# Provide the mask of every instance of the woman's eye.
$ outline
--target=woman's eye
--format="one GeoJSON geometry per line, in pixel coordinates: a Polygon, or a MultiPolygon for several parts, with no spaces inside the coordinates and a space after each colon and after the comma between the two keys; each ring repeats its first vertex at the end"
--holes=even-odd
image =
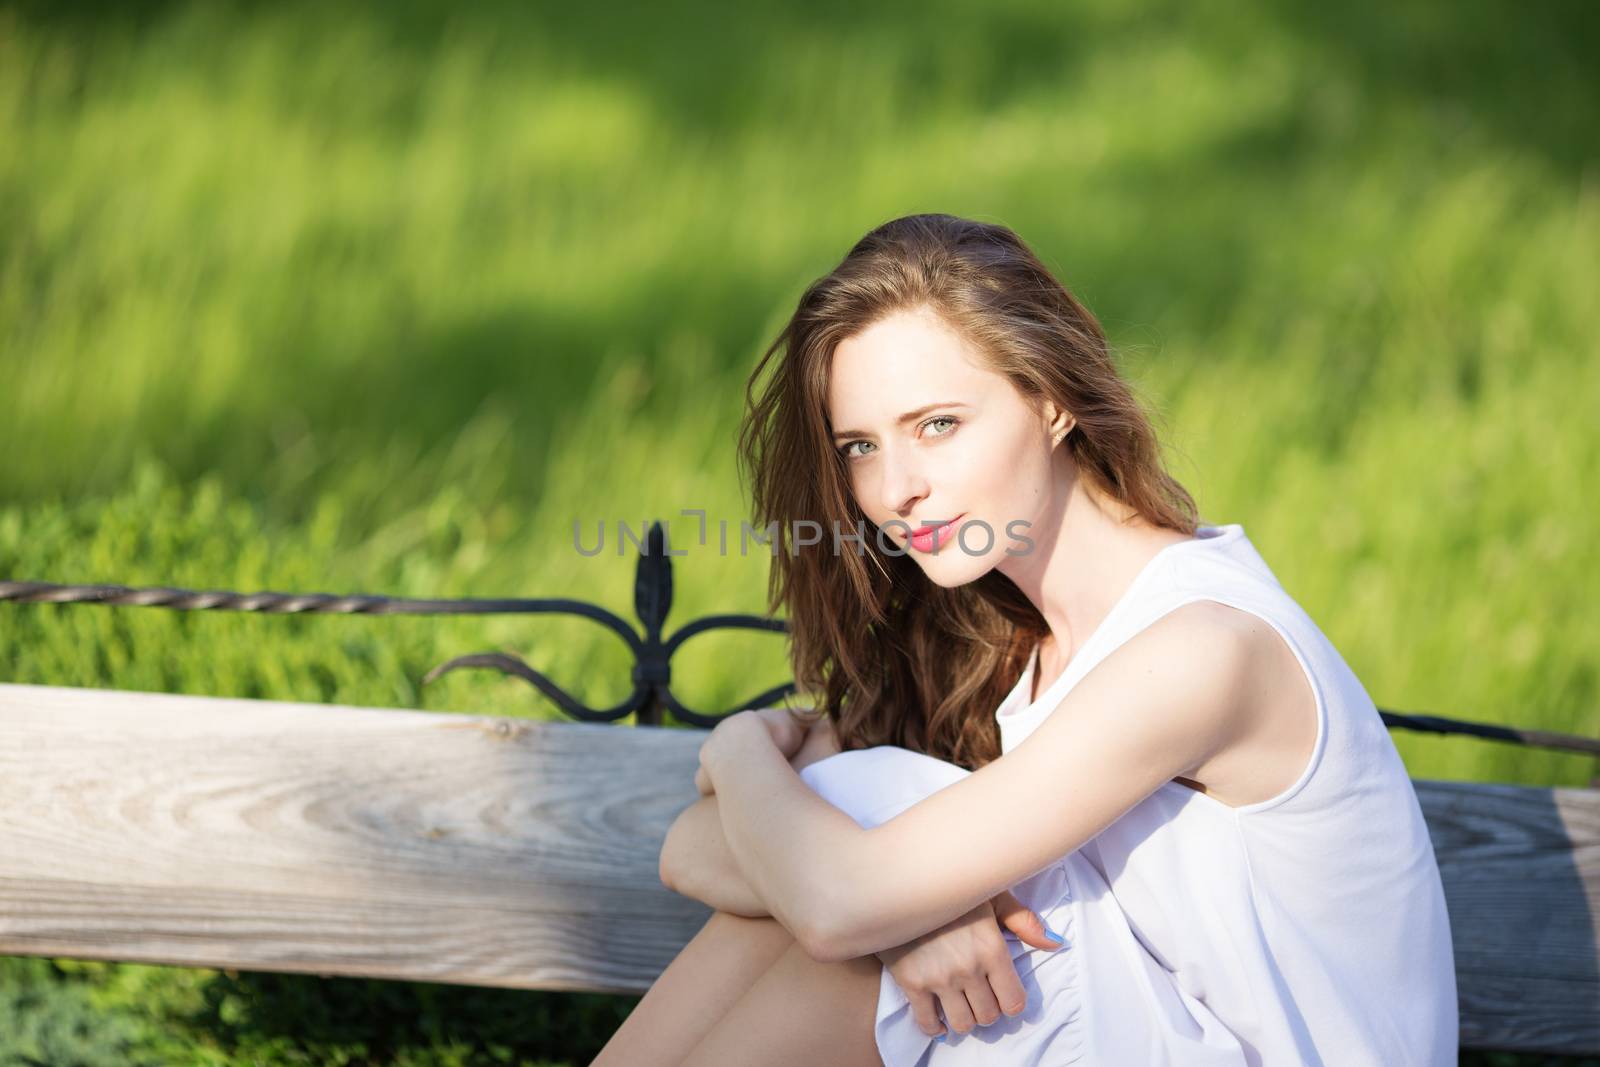
{"type": "MultiPolygon", "coordinates": [[[[929,427],[937,423],[947,423],[951,424],[949,429],[932,435],[936,437],[948,436],[959,423],[959,419],[949,416],[939,416],[930,419],[923,423],[922,427],[929,427]]],[[[851,449],[857,445],[870,445],[870,442],[862,441],[853,441],[839,447],[838,451],[845,459],[859,458],[864,453],[852,453],[851,449]]]]}

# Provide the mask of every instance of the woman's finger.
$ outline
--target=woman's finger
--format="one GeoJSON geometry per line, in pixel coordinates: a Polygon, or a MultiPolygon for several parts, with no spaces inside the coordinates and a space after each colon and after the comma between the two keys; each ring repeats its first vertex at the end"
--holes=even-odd
{"type": "Polygon", "coordinates": [[[1041,916],[1021,903],[1008,891],[1004,891],[991,899],[999,924],[1013,933],[1022,941],[1031,947],[1051,951],[1061,947],[1063,943],[1052,939],[1048,928],[1041,916]]]}
{"type": "Polygon", "coordinates": [[[974,1019],[978,1026],[986,1026],[998,1020],[1002,1014],[995,995],[987,978],[980,978],[963,989],[974,1019]]]}
{"type": "Polygon", "coordinates": [[[1009,1016],[1019,1015],[1026,1007],[1026,992],[1012,960],[1007,953],[1004,965],[998,963],[988,972],[987,980],[1000,1011],[1009,1016]]]}
{"type": "Polygon", "coordinates": [[[945,1028],[939,1016],[937,1003],[932,993],[924,991],[907,992],[915,1022],[922,1031],[930,1036],[936,1036],[944,1032],[945,1028]]]}
{"type": "Polygon", "coordinates": [[[938,996],[946,1022],[950,1030],[959,1033],[969,1033],[976,1024],[971,1006],[963,990],[953,987],[948,989],[939,991],[938,996]]]}

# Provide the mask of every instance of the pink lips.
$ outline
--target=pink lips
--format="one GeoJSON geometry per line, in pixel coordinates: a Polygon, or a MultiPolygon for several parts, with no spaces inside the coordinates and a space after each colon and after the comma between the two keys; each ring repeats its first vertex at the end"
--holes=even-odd
{"type": "Polygon", "coordinates": [[[932,552],[946,544],[956,534],[958,521],[965,515],[961,514],[938,527],[920,527],[915,529],[910,538],[912,546],[922,552],[932,552]]]}

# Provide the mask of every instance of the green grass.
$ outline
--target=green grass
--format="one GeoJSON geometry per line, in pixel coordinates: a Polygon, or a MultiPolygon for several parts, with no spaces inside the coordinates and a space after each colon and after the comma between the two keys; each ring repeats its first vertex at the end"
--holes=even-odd
{"type": "MultiPolygon", "coordinates": [[[[442,596],[577,596],[632,617],[633,559],[575,553],[571,521],[633,522],[699,507],[735,526],[747,514],[732,455],[745,375],[801,290],[875,223],[910,211],[947,210],[1011,224],[1100,316],[1164,429],[1173,468],[1212,522],[1237,522],[1385,708],[1600,734],[1600,475],[1592,429],[1600,403],[1600,181],[1594,8],[1573,2],[1515,12],[1480,2],[1404,12],[1390,5],[1191,7],[1103,2],[794,7],[787,10],[402,5],[0,4],[0,577],[51,581],[442,596]]],[[[620,643],[580,619],[283,619],[87,607],[0,606],[0,678],[16,682],[551,716],[529,686],[478,671],[417,685],[428,666],[463,653],[506,646],[600,705],[626,693],[628,660],[620,643]]],[[[16,1009],[16,1019],[130,1019],[204,1063],[502,1062],[417,1027],[399,1045],[270,1023],[322,982],[195,970],[6,960],[0,998],[35,989],[61,1010],[16,1009]]],[[[1413,776],[1581,786],[1597,773],[1593,760],[1472,741],[1394,734],[1413,776]]],[[[675,679],[694,704],[718,708],[787,678],[780,638],[751,634],[697,638],[675,664],[675,679]]],[[[677,564],[673,625],[707,612],[763,610],[764,560],[693,547],[677,564]]],[[[589,1030],[527,1025],[507,1041],[507,1056],[580,1062],[632,1001],[607,997],[589,1030]]],[[[441,1017],[464,1018],[486,998],[529,1019],[572,1017],[578,997],[467,990],[441,1017]]],[[[425,987],[373,982],[365,1016],[380,1034],[388,997],[414,1005],[425,987]]],[[[105,1062],[124,1062],[156,1038],[131,1036],[105,1062]]]]}

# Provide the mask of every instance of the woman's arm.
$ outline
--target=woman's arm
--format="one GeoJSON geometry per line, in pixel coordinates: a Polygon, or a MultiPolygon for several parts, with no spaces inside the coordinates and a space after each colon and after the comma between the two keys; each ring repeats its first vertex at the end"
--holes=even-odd
{"type": "MultiPolygon", "coordinates": [[[[907,944],[883,949],[876,956],[910,1000],[917,1024],[931,1036],[944,1032],[941,1010],[953,1029],[962,1032],[1024,1010],[1026,994],[1001,930],[1008,930],[1034,948],[1050,952],[1060,947],[1038,915],[1023,906],[1006,890],[944,926],[922,935],[907,944]]],[[[662,851],[661,879],[669,888],[720,910],[755,918],[771,914],[736,862],[723,832],[715,793],[692,804],[673,825],[662,851]]],[[[825,718],[812,725],[801,748],[788,762],[793,771],[840,751],[830,720],[825,718]]]]}
{"type": "MultiPolygon", "coordinates": [[[[721,819],[717,795],[703,796],[680,814],[668,831],[659,859],[659,876],[665,887],[722,911],[748,917],[764,917],[772,914],[761,896],[753,888],[728,845],[721,819]]],[[[830,720],[824,717],[811,725],[801,748],[788,762],[793,772],[840,751],[830,720]]]]}
{"type": "Polygon", "coordinates": [[[816,959],[841,960],[875,953],[935,929],[1077,849],[1168,780],[1189,773],[1238,738],[1256,709],[1250,676],[1272,651],[1270,631],[1260,630],[1223,605],[1202,601],[1175,609],[1130,639],[1090,671],[1026,740],[1001,758],[933,794],[878,827],[863,829],[793,775],[761,722],[740,714],[720,725],[702,748],[702,762],[722,802],[718,807],[727,841],[755,892],[816,959]]]}
{"type": "Polygon", "coordinates": [[[728,847],[721,823],[718,797],[714,794],[701,797],[677,817],[668,832],[660,856],[659,876],[663,885],[677,893],[700,901],[717,910],[751,918],[769,916],[771,912],[750,884],[728,847]]]}

